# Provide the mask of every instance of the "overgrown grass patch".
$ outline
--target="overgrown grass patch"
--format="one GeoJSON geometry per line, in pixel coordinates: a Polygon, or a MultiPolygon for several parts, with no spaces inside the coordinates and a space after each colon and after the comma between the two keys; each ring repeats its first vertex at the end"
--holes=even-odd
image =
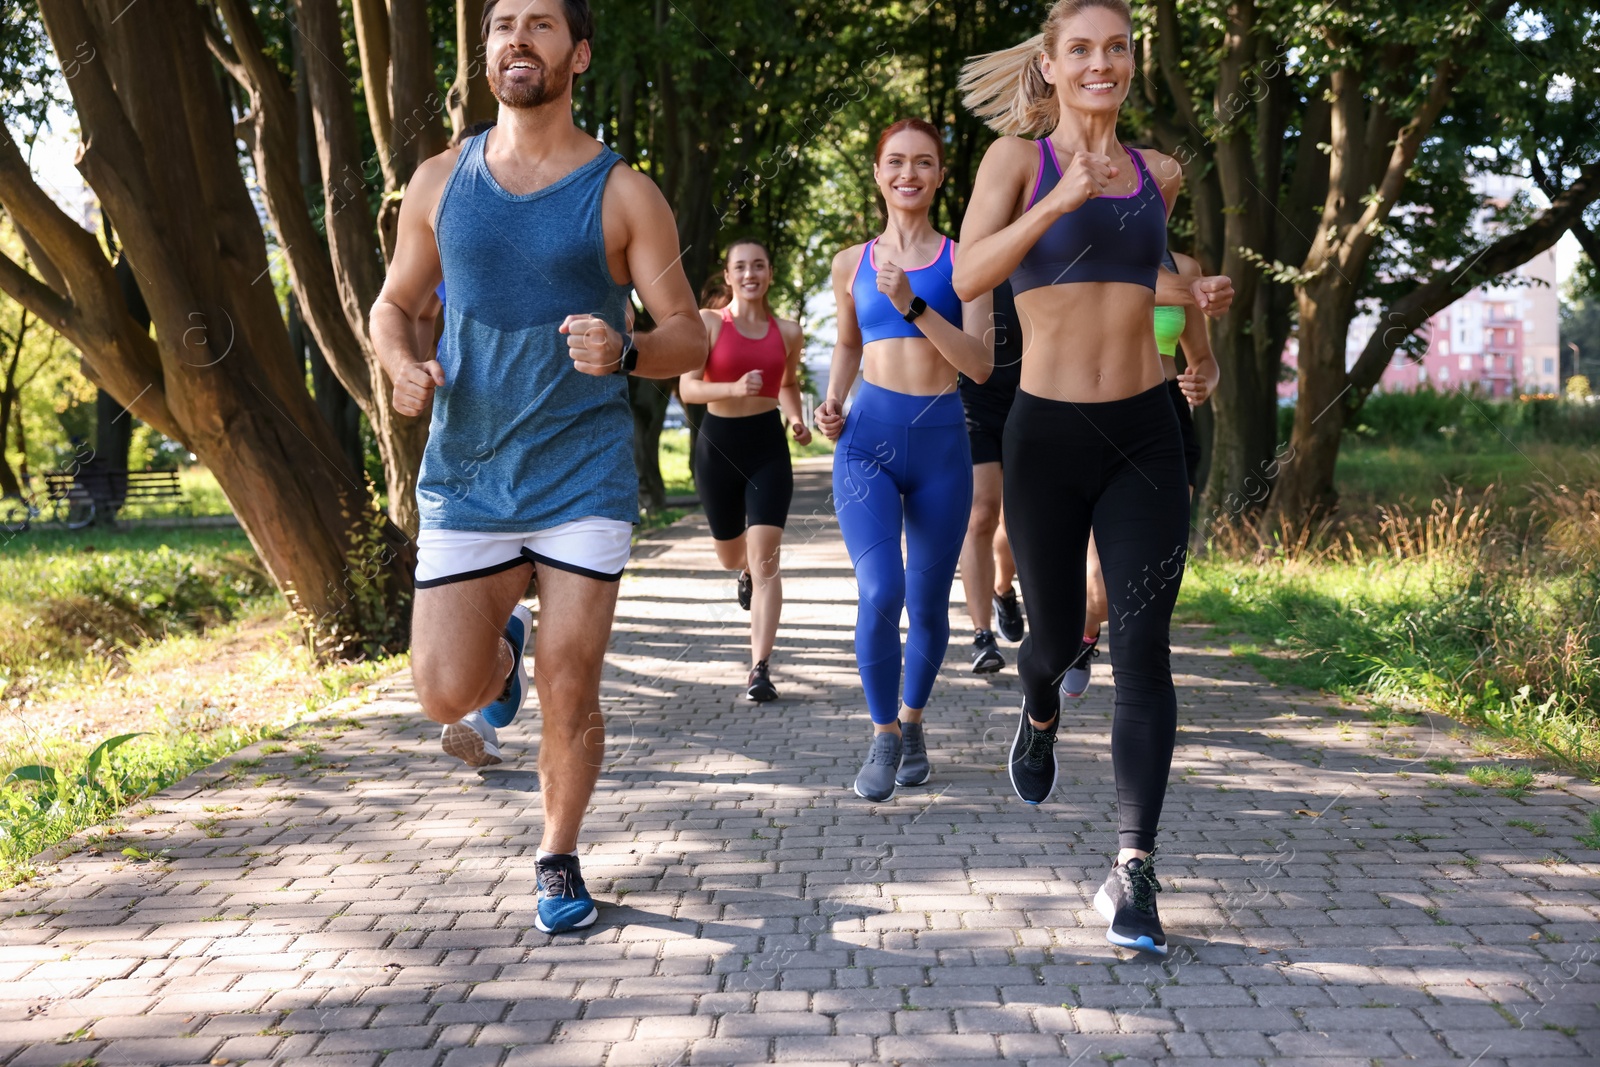
{"type": "MultiPolygon", "coordinates": [[[[1498,510],[1492,499],[1473,502],[1462,493],[1421,513],[1386,508],[1376,531],[1342,531],[1342,539],[1246,553],[1213,550],[1196,558],[1185,580],[1180,606],[1183,617],[1249,636],[1259,649],[1244,654],[1270,679],[1391,704],[1416,705],[1447,713],[1508,736],[1593,778],[1600,772],[1600,561],[1600,490],[1536,489],[1528,508],[1498,510]]],[[[1527,786],[1511,783],[1492,787],[1515,792],[1527,786]]]]}
{"type": "Polygon", "coordinates": [[[170,635],[201,632],[261,605],[281,601],[242,531],[234,529],[129,529],[125,530],[31,531],[9,537],[0,547],[0,698],[14,699],[55,683],[92,681],[117,668],[131,649],[170,635]]]}

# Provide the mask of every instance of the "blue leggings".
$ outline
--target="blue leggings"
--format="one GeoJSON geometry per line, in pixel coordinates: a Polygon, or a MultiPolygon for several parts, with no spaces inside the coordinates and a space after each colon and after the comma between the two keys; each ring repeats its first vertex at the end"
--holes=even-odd
{"type": "Polygon", "coordinates": [[[948,644],[950,591],[968,523],[972,494],[971,462],[963,408],[957,392],[933,396],[907,395],[861,382],[836,450],[833,472],[834,497],[840,527],[856,573],[859,601],[854,647],[872,722],[885,725],[898,719],[901,665],[900,618],[904,607],[910,618],[905,656],[904,705],[919,709],[925,707],[948,644]],[[905,532],[907,559],[901,559],[902,528],[905,532]]]}

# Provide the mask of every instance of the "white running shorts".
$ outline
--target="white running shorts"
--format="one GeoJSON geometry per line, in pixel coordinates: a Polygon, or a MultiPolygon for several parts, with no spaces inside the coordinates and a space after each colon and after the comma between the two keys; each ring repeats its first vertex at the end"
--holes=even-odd
{"type": "Polygon", "coordinates": [[[422,530],[418,536],[417,588],[426,588],[485,577],[522,564],[535,562],[602,581],[618,582],[630,557],[633,524],[613,519],[584,518],[532,533],[516,533],[422,530]]]}

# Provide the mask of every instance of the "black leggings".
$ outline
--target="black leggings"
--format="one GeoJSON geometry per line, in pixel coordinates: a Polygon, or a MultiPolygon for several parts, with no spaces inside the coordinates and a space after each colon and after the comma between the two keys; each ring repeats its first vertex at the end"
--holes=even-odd
{"type": "Polygon", "coordinates": [[[1189,497],[1182,441],[1166,383],[1124,400],[1093,404],[1050,401],[1019,390],[1006,426],[1003,470],[1006,519],[1031,631],[1020,650],[1019,669],[1030,717],[1045,723],[1059,711],[1058,683],[1080,650],[1084,625],[1087,543],[1093,529],[1108,595],[1115,702],[1111,746],[1118,800],[1120,848],[1153,849],[1168,779],[1176,734],[1176,701],[1170,666],[1170,623],[1184,568],[1189,530],[1189,497]]]}
{"type": "Polygon", "coordinates": [[[696,486],[714,541],[736,540],[751,525],[785,526],[793,492],[793,475],[784,424],[778,409],[773,409],[753,416],[728,418],[706,413],[700,427],[694,458],[696,486]]]}

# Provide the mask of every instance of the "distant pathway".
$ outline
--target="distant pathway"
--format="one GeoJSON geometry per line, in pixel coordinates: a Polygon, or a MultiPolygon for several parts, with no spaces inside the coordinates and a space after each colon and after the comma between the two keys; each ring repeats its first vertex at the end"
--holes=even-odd
{"type": "Polygon", "coordinates": [[[384,698],[294,743],[250,749],[131,810],[115,836],[0,900],[0,1063],[23,1065],[331,1064],[395,1066],[991,1062],[999,1058],[1041,1064],[1594,1066],[1600,1058],[1600,852],[1579,843],[1600,789],[1548,773],[1520,800],[1469,783],[1465,771],[1487,760],[1437,722],[1385,728],[1323,696],[1269,686],[1199,628],[1176,633],[1182,732],[1164,823],[1161,906],[1175,952],[1159,963],[1111,948],[1089,903],[1114,843],[1108,736],[1109,668],[1064,720],[1062,783],[1052,804],[1031,810],[1014,797],[1002,768],[1018,702],[1014,666],[993,682],[972,678],[954,646],[929,710],[934,781],[877,806],[847,792],[869,729],[852,663],[853,581],[826,499],[826,461],[806,462],[786,553],[787,607],[774,676],[786,699],[763,709],[739,702],[746,624],[698,514],[644,543],[626,580],[604,693],[613,753],[586,827],[583,867],[603,906],[593,931],[551,939],[533,929],[532,857],[540,824],[532,732],[504,731],[511,762],[480,777],[441,755],[402,678],[384,698]]]}

